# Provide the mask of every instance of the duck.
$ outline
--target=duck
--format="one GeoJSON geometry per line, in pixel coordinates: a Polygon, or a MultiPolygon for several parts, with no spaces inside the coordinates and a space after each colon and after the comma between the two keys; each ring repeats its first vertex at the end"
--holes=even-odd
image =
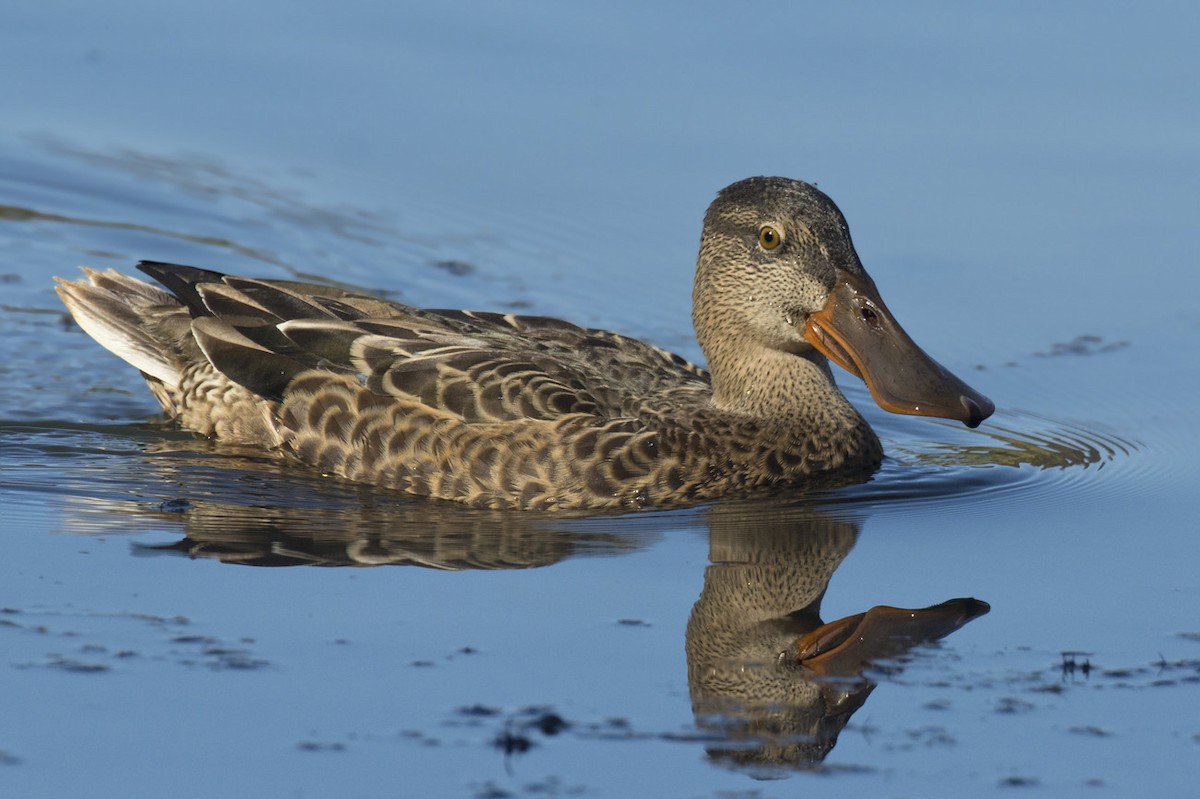
{"type": "Polygon", "coordinates": [[[694,330],[707,367],[632,337],[548,317],[496,312],[419,308],[328,285],[243,277],[196,267],[152,261],[136,264],[162,288],[115,270],[83,269],[83,279],[57,279],[57,292],[79,327],[105,348],[140,371],[168,417],[198,435],[281,454],[328,474],[393,490],[483,508],[546,511],[631,510],[693,504],[760,491],[866,479],[883,461],[881,440],[837,386],[830,362],[865,381],[875,402],[890,412],[947,418],[975,428],[993,412],[995,405],[921,350],[894,319],[856,253],[846,221],[834,202],[813,184],[783,177],[751,177],[720,190],[704,217],[692,297],[694,330]]]}

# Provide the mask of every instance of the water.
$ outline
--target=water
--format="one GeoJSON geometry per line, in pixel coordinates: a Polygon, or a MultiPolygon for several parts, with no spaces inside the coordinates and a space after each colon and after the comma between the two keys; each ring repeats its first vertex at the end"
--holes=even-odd
{"type": "Polygon", "coordinates": [[[109,795],[603,796],[986,795],[1027,787],[1059,796],[1185,794],[1200,775],[1196,695],[1200,674],[1193,416],[1200,382],[1194,242],[1200,122],[1193,99],[1197,13],[1189,8],[1059,7],[775,9],[512,6],[212,6],[194,9],[14,3],[2,12],[5,123],[0,141],[0,510],[7,555],[0,562],[0,792],[10,796],[109,795]],[[666,512],[570,519],[479,512],[389,496],[248,452],[219,448],[163,427],[141,379],[64,321],[50,278],[154,257],[267,277],[320,277],[421,304],[544,312],[641,336],[697,359],[687,311],[700,214],[718,187],[758,172],[818,180],[846,212],[860,253],[893,311],[921,345],[999,404],[981,429],[884,414],[849,376],[841,382],[884,439],[890,457],[871,482],[842,489],[666,512]],[[979,597],[992,609],[936,643],[887,654],[864,677],[815,681],[791,672],[777,736],[742,737],[739,726],[772,718],[706,693],[702,678],[715,617],[749,647],[763,642],[746,623],[792,616],[783,634],[809,631],[831,621],[883,605],[920,609],[956,597],[979,597]],[[738,766],[730,754],[787,750],[796,758],[738,766]],[[730,575],[747,583],[733,606],[720,588],[730,575]]]}

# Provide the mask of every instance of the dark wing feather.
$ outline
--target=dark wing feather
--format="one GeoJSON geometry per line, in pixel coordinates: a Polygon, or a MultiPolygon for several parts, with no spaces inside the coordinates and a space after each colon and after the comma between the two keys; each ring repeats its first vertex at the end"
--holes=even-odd
{"type": "Polygon", "coordinates": [[[334,315],[314,300],[281,283],[234,277],[225,277],[224,283],[229,287],[261,305],[269,313],[280,320],[307,318],[335,317],[334,315]]]}
{"type": "Polygon", "coordinates": [[[677,393],[683,403],[707,385],[707,373],[678,356],[618,334],[590,329],[548,317],[438,309],[418,309],[333,288],[289,282],[234,278],[206,270],[145,262],[138,266],[176,294],[192,312],[195,337],[215,367],[229,378],[263,397],[281,399],[293,379],[309,369],[356,375],[360,383],[378,395],[419,402],[474,423],[526,419],[553,420],[567,414],[587,414],[608,419],[637,417],[648,401],[662,401],[677,393]]]}
{"type": "Polygon", "coordinates": [[[142,261],[137,264],[138,269],[153,278],[166,288],[195,315],[208,315],[208,310],[197,290],[199,286],[208,283],[220,283],[224,277],[222,273],[189,266],[150,261],[142,261]]]}
{"type": "Polygon", "coordinates": [[[192,332],[202,351],[215,368],[231,380],[268,399],[281,400],[288,385],[305,368],[301,362],[259,344],[222,320],[211,317],[200,317],[193,320],[192,332]]]}

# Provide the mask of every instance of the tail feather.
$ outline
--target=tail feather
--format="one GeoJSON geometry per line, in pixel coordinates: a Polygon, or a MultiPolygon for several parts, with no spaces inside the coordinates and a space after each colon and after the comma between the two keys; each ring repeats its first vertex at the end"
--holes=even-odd
{"type": "Polygon", "coordinates": [[[71,281],[58,278],[56,291],[80,327],[104,347],[147,375],[171,387],[178,386],[182,377],[178,363],[172,362],[162,343],[154,338],[152,320],[161,315],[162,306],[180,306],[179,301],[160,289],[112,269],[102,272],[84,267],[85,280],[71,281]]]}
{"type": "MultiPolygon", "coordinates": [[[[221,283],[226,276],[222,273],[190,266],[143,260],[136,265],[138,269],[156,280],[174,295],[171,301],[177,304],[181,303],[187,307],[193,316],[204,316],[210,314],[198,292],[198,286],[205,283],[221,283]]],[[[140,282],[135,279],[126,278],[134,282],[140,282]]]]}

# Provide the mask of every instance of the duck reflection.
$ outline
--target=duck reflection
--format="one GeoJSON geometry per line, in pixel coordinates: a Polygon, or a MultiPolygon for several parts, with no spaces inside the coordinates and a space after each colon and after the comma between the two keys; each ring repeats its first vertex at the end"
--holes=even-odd
{"type": "Polygon", "coordinates": [[[350,511],[344,507],[285,507],[251,508],[200,502],[181,508],[187,534],[175,543],[141,548],[144,553],[173,552],[251,566],[360,566],[407,565],[452,571],[473,569],[490,570],[538,568],[586,554],[619,554],[645,547],[647,531],[635,529],[612,533],[606,529],[553,529],[531,522],[526,515],[471,511],[443,504],[422,508],[416,503],[387,504],[350,511]]]}
{"type": "Polygon", "coordinates": [[[91,534],[161,530],[165,519],[183,528],[184,537],[165,545],[134,545],[137,555],[177,554],[251,566],[352,566],[409,565],[444,570],[499,570],[544,567],[572,557],[588,555],[616,555],[641,549],[661,533],[661,525],[649,525],[635,516],[630,524],[615,524],[612,518],[555,525],[553,518],[517,512],[483,511],[451,503],[418,501],[338,479],[324,479],[273,459],[247,456],[240,450],[186,437],[149,446],[150,457],[134,461],[119,473],[115,486],[107,483],[108,474],[67,482],[67,499],[72,507],[65,526],[78,533],[91,534]],[[132,485],[170,499],[154,503],[131,501],[132,485]]]}
{"type": "Polygon", "coordinates": [[[790,501],[756,499],[682,511],[571,519],[468,509],[454,504],[389,499],[371,489],[334,482],[304,485],[303,478],[246,463],[249,481],[230,481],[220,468],[209,475],[194,464],[170,482],[191,486],[195,500],[165,502],[160,508],[79,497],[78,523],[94,532],[106,531],[103,517],[128,530],[130,515],[151,517],[159,529],[164,516],[180,519],[185,536],[172,543],[139,547],[140,554],[176,554],[253,566],[351,566],[408,565],[447,570],[536,568],[584,555],[620,555],[646,547],[668,530],[708,527],[710,554],[701,592],[692,609],[685,636],[690,695],[698,726],[711,734],[708,755],[717,763],[750,772],[819,767],[849,720],[877,686],[870,676],[883,660],[890,669],[914,646],[942,638],[990,609],[986,603],[965,597],[914,610],[881,605],[827,624],[821,617],[821,602],[831,578],[857,542],[860,522],[790,501]],[[209,484],[222,486],[220,492],[196,490],[209,484]]]}
{"type": "Polygon", "coordinates": [[[686,632],[689,689],[698,726],[717,733],[722,743],[707,748],[712,760],[748,770],[816,767],[826,758],[852,714],[862,706],[877,685],[868,675],[873,663],[898,658],[917,645],[942,638],[990,609],[986,603],[972,598],[953,599],[926,608],[910,609],[881,606],[827,624],[821,620],[820,605],[831,577],[856,542],[859,526],[855,522],[834,519],[814,511],[792,508],[753,513],[749,525],[746,511],[735,506],[714,507],[710,516],[710,565],[706,568],[703,589],[691,613],[686,632]]]}

